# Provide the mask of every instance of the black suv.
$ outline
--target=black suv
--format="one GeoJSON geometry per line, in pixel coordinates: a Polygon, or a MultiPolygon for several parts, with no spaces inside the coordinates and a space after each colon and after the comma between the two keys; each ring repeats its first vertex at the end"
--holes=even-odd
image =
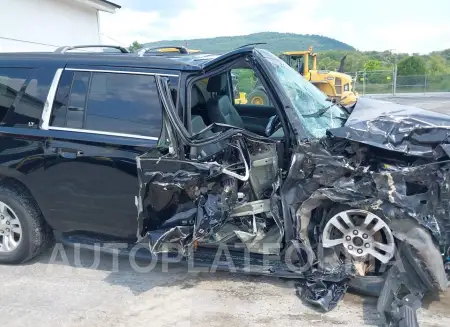
{"type": "MultiPolygon", "coordinates": [[[[0,53],[0,173],[0,263],[21,263],[37,255],[54,235],[67,244],[80,243],[88,246],[127,242],[131,247],[120,250],[126,254],[134,244],[146,244],[151,258],[163,253],[204,264],[215,262],[220,269],[230,269],[227,259],[232,258],[234,270],[312,280],[332,292],[343,291],[338,286],[350,279],[351,286],[365,292],[380,294],[379,311],[395,321],[428,290],[443,290],[448,286],[444,267],[450,238],[449,116],[363,98],[350,110],[329,99],[279,58],[265,50],[246,46],[223,55],[137,53],[118,52],[76,53],[61,49],[56,53],[0,53]],[[256,86],[264,89],[270,100],[263,106],[236,100],[237,93],[250,93],[256,86]],[[217,249],[225,249],[224,257],[216,258],[217,249]]],[[[312,282],[304,284],[304,298],[324,306],[327,301],[313,300],[312,282]]]]}

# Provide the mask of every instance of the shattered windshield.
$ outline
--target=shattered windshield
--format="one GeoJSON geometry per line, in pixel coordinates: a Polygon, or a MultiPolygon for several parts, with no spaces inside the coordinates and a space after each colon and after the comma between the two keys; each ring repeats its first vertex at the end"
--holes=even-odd
{"type": "Polygon", "coordinates": [[[303,125],[306,131],[314,138],[320,138],[325,136],[327,130],[331,128],[341,127],[345,122],[346,116],[345,111],[327,99],[327,96],[282,60],[266,50],[259,49],[260,53],[263,55],[267,62],[273,69],[277,77],[279,82],[286,94],[290,99],[294,107],[296,113],[303,125]]]}

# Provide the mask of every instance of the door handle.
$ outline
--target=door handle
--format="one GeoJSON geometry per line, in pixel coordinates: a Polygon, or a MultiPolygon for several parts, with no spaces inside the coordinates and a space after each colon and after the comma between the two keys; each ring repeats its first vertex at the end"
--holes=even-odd
{"type": "Polygon", "coordinates": [[[53,152],[64,158],[70,159],[74,159],[78,157],[80,157],[84,155],[84,152],[80,150],[76,149],[66,148],[52,148],[53,152]]]}

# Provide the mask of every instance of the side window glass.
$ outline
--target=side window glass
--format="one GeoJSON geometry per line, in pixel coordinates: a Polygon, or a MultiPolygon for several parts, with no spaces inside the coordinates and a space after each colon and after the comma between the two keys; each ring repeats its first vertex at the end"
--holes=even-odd
{"type": "Polygon", "coordinates": [[[44,106],[52,81],[54,77],[55,71],[49,70],[45,68],[41,68],[37,69],[33,69],[30,78],[27,82],[26,88],[19,101],[15,106],[13,124],[16,125],[38,128],[44,106]]]}
{"type": "Polygon", "coordinates": [[[67,109],[66,120],[66,126],[69,128],[74,128],[79,129],[83,128],[84,115],[85,111],[87,92],[88,91],[90,74],[89,72],[75,72],[73,76],[73,80],[70,93],[69,101],[67,109]]]}
{"type": "Polygon", "coordinates": [[[80,72],[64,71],[61,77],[60,81],[53,104],[52,115],[50,119],[50,126],[74,128],[79,129],[83,128],[84,116],[87,93],[89,82],[90,72],[80,72]]]}
{"type": "Polygon", "coordinates": [[[66,125],[66,118],[67,110],[69,99],[70,91],[73,79],[73,72],[69,71],[64,71],[61,76],[60,80],[55,97],[52,108],[52,114],[50,120],[50,126],[65,127],[66,125]]]}
{"type": "Polygon", "coordinates": [[[243,104],[264,106],[271,105],[268,94],[265,89],[263,85],[252,69],[248,68],[244,68],[240,69],[235,69],[231,70],[231,75],[234,97],[234,104],[243,104]]]}
{"type": "Polygon", "coordinates": [[[86,107],[85,129],[145,136],[159,137],[162,126],[162,108],[157,89],[154,76],[146,75],[139,75],[115,73],[93,73],[91,84],[86,107]]]}
{"type": "Polygon", "coordinates": [[[4,118],[17,96],[20,90],[28,77],[30,70],[25,68],[0,68],[0,122],[4,118]]]}

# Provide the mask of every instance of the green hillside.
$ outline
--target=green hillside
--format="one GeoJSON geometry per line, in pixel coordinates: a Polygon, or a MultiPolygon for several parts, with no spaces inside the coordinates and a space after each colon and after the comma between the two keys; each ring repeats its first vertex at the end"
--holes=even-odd
{"type": "Polygon", "coordinates": [[[191,49],[199,49],[203,52],[208,53],[224,53],[246,44],[253,43],[264,42],[268,44],[258,46],[267,49],[275,53],[292,50],[306,50],[309,46],[313,46],[314,51],[335,50],[355,50],[352,46],[334,39],[328,37],[317,35],[269,32],[262,32],[253,34],[238,36],[220,37],[200,39],[182,40],[166,40],[144,44],[145,47],[152,47],[170,45],[181,45],[185,46],[187,41],[187,47],[191,49]]]}
{"type": "Polygon", "coordinates": [[[434,85],[428,89],[450,91],[450,49],[439,51],[433,51],[427,54],[416,54],[400,53],[394,54],[389,51],[358,51],[353,47],[347,44],[331,38],[317,35],[306,35],[287,33],[265,32],[247,35],[186,40],[167,40],[144,44],[140,44],[137,39],[130,47],[130,51],[136,51],[143,47],[147,47],[183,45],[191,49],[198,49],[205,53],[224,53],[249,43],[264,42],[268,44],[258,46],[269,50],[276,54],[286,51],[295,50],[307,50],[309,46],[313,46],[314,51],[318,53],[318,69],[337,70],[343,57],[346,56],[344,71],[349,73],[366,72],[366,82],[370,84],[382,84],[390,89],[393,67],[396,62],[398,66],[399,85],[407,85],[413,88],[418,84],[421,91],[425,75],[427,75],[427,84],[434,85]]]}

